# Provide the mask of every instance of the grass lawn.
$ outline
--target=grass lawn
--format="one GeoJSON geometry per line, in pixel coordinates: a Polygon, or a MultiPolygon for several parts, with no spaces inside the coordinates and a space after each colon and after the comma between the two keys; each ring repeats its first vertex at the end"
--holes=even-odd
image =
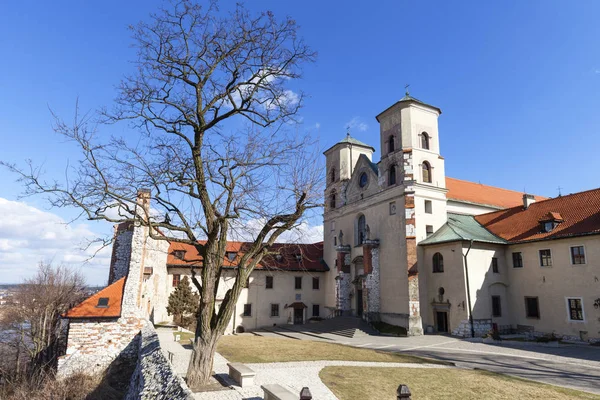
{"type": "Polygon", "coordinates": [[[173,333],[174,339],[178,334],[180,337],[180,343],[185,344],[189,344],[189,339],[194,339],[195,334],[194,333],[182,332],[174,331],[173,333]]]}
{"type": "Polygon", "coordinates": [[[320,373],[320,378],[340,400],[375,400],[395,398],[397,387],[401,384],[408,384],[413,399],[425,400],[446,399],[477,400],[481,399],[492,400],[499,399],[600,399],[600,396],[574,390],[562,388],[483,371],[448,369],[381,368],[357,367],[326,367],[320,373]]]}
{"type": "Polygon", "coordinates": [[[224,336],[219,340],[217,351],[231,362],[254,363],[262,363],[296,361],[340,360],[353,361],[394,362],[405,363],[440,363],[433,360],[428,360],[418,357],[358,348],[325,342],[296,340],[283,338],[270,338],[247,335],[238,335],[234,336],[224,336]]]}

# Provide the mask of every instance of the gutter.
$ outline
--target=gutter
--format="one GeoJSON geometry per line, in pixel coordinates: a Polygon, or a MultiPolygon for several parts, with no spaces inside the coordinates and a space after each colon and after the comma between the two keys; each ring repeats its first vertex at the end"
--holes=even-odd
{"type": "Polygon", "coordinates": [[[465,272],[466,280],[467,296],[469,312],[469,319],[471,330],[471,337],[474,338],[475,336],[472,311],[472,306],[470,292],[469,276],[468,269],[468,262],[467,257],[472,247],[473,241],[474,240],[470,240],[469,245],[467,252],[463,255],[464,259],[465,272]]]}

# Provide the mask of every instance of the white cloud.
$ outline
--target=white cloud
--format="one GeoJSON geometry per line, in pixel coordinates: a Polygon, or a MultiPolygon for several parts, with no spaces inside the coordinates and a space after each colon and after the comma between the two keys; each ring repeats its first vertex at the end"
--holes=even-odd
{"type": "Polygon", "coordinates": [[[345,124],[345,128],[350,128],[350,131],[357,130],[362,132],[367,130],[368,129],[368,125],[361,120],[360,117],[356,116],[349,121],[345,124]]]}
{"type": "Polygon", "coordinates": [[[321,125],[318,121],[316,124],[315,122],[315,128],[318,129],[322,126],[321,125]]]}
{"type": "Polygon", "coordinates": [[[83,223],[66,224],[65,220],[53,213],[40,210],[25,203],[0,198],[0,262],[0,283],[19,283],[25,278],[31,277],[36,271],[37,265],[40,261],[66,265],[81,271],[89,284],[104,284],[107,280],[111,254],[111,247],[100,249],[100,245],[96,244],[84,248],[89,241],[99,236],[83,223]],[[95,257],[88,262],[86,262],[97,250],[100,250],[95,257]]]}

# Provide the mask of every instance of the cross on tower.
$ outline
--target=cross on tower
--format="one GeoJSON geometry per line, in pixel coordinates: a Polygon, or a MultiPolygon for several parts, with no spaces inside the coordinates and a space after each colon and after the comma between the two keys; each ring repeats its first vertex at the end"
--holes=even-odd
{"type": "Polygon", "coordinates": [[[562,189],[559,185],[557,189],[558,191],[558,195],[559,197],[562,196],[561,192],[561,188],[562,189]]]}
{"type": "Polygon", "coordinates": [[[405,92],[406,96],[409,96],[409,92],[408,87],[409,89],[410,84],[406,84],[405,87],[405,92]]]}

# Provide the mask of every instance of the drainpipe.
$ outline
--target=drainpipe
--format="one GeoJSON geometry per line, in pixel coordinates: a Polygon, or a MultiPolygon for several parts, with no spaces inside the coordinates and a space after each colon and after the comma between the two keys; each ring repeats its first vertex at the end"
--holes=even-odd
{"type": "Polygon", "coordinates": [[[468,265],[467,257],[471,249],[474,240],[470,240],[469,245],[467,252],[463,255],[464,259],[465,270],[466,280],[467,296],[469,312],[469,319],[471,330],[471,337],[474,338],[475,336],[473,320],[472,309],[469,280],[468,265]]]}

